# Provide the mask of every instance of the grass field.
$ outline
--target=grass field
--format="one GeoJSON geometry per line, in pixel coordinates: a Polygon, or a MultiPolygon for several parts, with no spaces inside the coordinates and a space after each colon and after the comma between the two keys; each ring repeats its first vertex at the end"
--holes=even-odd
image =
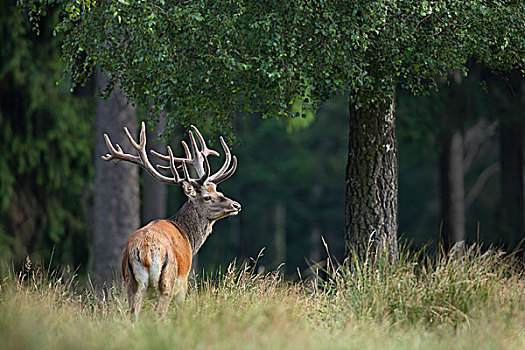
{"type": "Polygon", "coordinates": [[[460,260],[443,257],[432,260],[422,258],[416,254],[403,254],[394,268],[382,263],[367,264],[355,261],[345,268],[331,268],[327,282],[317,284],[312,281],[284,282],[278,273],[259,275],[246,268],[231,266],[228,271],[201,278],[182,306],[171,305],[166,319],[158,320],[153,310],[154,300],[146,301],[139,322],[132,322],[127,312],[127,303],[119,288],[112,287],[106,294],[96,296],[89,288],[80,286],[74,278],[61,277],[34,267],[18,274],[11,273],[2,280],[0,294],[0,349],[239,349],[525,349],[525,284],[522,267],[510,258],[497,251],[482,252],[476,247],[471,247],[460,260]]]}

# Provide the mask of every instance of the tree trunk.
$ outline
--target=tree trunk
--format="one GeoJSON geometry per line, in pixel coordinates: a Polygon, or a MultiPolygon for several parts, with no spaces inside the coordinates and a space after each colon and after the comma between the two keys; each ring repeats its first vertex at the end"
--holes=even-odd
{"type": "Polygon", "coordinates": [[[500,217],[500,228],[503,241],[507,243],[509,249],[513,249],[524,236],[525,228],[524,218],[525,214],[523,156],[523,132],[519,125],[501,123],[500,135],[501,149],[501,197],[502,199],[500,217]]]}
{"type": "MultiPolygon", "coordinates": [[[[143,172],[142,183],[142,223],[145,224],[155,219],[162,219],[166,217],[167,195],[167,185],[156,180],[145,172],[143,172]]],[[[165,118],[161,117],[158,122],[154,130],[153,130],[148,126],[146,129],[146,138],[148,141],[148,148],[156,151],[160,153],[166,153],[166,143],[157,139],[161,134],[165,126],[165,118]]]]}
{"type": "Polygon", "coordinates": [[[390,259],[395,259],[397,252],[397,193],[398,189],[397,174],[397,149],[395,131],[395,93],[392,97],[367,108],[356,109],[350,103],[350,123],[348,160],[346,172],[346,221],[345,244],[347,258],[356,251],[360,256],[369,249],[373,252],[383,255],[390,259]]]}
{"type": "Polygon", "coordinates": [[[466,236],[465,229],[465,196],[464,187],[463,138],[461,132],[457,131],[448,131],[444,138],[443,148],[441,158],[441,187],[442,225],[442,243],[445,250],[449,251],[454,245],[465,241],[466,236]]]}
{"type": "MultiPolygon", "coordinates": [[[[139,201],[139,185],[138,166],[125,162],[116,163],[103,161],[100,157],[108,152],[103,136],[104,132],[110,135],[113,143],[121,145],[124,150],[131,151],[128,140],[123,131],[123,127],[127,126],[133,136],[137,136],[137,118],[135,109],[127,102],[119,88],[117,86],[107,100],[96,98],[96,120],[95,163],[93,225],[92,267],[92,277],[97,284],[109,283],[119,274],[122,255],[128,236],[138,228],[140,222],[139,201]]],[[[107,79],[104,73],[97,72],[97,83],[101,88],[107,84],[107,79]]]]}

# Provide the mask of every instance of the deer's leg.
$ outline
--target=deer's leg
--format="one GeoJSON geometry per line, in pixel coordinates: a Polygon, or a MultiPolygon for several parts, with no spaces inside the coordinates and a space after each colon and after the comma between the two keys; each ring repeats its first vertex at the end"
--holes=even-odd
{"type": "Polygon", "coordinates": [[[187,290],[187,280],[183,278],[178,278],[176,279],[172,279],[173,282],[171,288],[164,291],[160,291],[160,294],[157,306],[157,310],[160,316],[164,317],[167,311],[170,302],[173,296],[175,296],[175,301],[178,306],[184,301],[187,290]]]}
{"type": "Polygon", "coordinates": [[[176,264],[168,263],[163,269],[160,276],[158,288],[159,294],[158,303],[157,301],[156,309],[160,316],[163,317],[165,316],[172,298],[173,294],[175,288],[177,283],[176,276],[176,264]]]}
{"type": "Polygon", "coordinates": [[[127,290],[128,301],[130,309],[130,313],[135,320],[139,319],[138,318],[142,303],[145,290],[146,290],[146,286],[142,284],[137,283],[137,282],[133,280],[128,283],[127,290]]]}
{"type": "Polygon", "coordinates": [[[164,318],[166,314],[172,297],[171,293],[166,292],[159,294],[159,298],[157,304],[156,309],[160,317],[164,318]]]}
{"type": "Polygon", "coordinates": [[[131,313],[133,308],[134,302],[134,297],[136,292],[138,288],[138,284],[137,283],[134,279],[126,278],[125,283],[126,284],[127,298],[129,306],[130,311],[131,313]]]}
{"type": "Polygon", "coordinates": [[[134,299],[135,291],[133,291],[129,286],[126,288],[127,292],[127,297],[128,301],[129,309],[131,313],[133,312],[132,309],[133,309],[134,299]]]}

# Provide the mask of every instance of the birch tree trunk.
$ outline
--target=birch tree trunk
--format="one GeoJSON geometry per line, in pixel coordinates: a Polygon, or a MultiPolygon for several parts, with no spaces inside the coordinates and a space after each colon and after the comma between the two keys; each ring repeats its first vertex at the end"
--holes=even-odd
{"type": "Polygon", "coordinates": [[[460,131],[456,130],[447,132],[444,137],[443,148],[441,158],[441,196],[442,218],[442,244],[447,252],[458,243],[465,241],[466,237],[465,228],[465,201],[464,178],[464,165],[463,158],[464,152],[463,141],[463,137],[460,131]]]}

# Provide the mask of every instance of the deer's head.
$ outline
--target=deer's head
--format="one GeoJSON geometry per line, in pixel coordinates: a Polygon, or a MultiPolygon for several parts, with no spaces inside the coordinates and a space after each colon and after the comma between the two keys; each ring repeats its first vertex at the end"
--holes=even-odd
{"type": "Polygon", "coordinates": [[[141,130],[139,144],[134,141],[127,128],[124,128],[131,144],[138,151],[138,156],[125,153],[117,143],[114,148],[106,133],[104,136],[107,146],[111,153],[106,154],[102,159],[106,160],[119,161],[124,160],[140,165],[153,177],[157,180],[164,183],[181,185],[186,196],[201,217],[214,221],[240,212],[241,208],[240,204],[217,191],[217,185],[232,176],[237,166],[237,160],[231,153],[223,138],[219,138],[225,153],[225,161],[221,168],[215,173],[211,174],[208,156],[219,156],[218,152],[209,148],[198,129],[192,125],[189,133],[190,147],[182,140],[182,145],[185,152],[185,158],[174,157],[170,146],[167,147],[168,155],[163,155],[151,149],[152,154],[161,160],[169,162],[169,166],[157,165],[159,170],[171,173],[171,176],[166,176],[157,171],[149,161],[146,150],[146,140],[145,125],[143,121],[141,130]],[[199,146],[196,141],[195,134],[198,140],[199,146]]]}

